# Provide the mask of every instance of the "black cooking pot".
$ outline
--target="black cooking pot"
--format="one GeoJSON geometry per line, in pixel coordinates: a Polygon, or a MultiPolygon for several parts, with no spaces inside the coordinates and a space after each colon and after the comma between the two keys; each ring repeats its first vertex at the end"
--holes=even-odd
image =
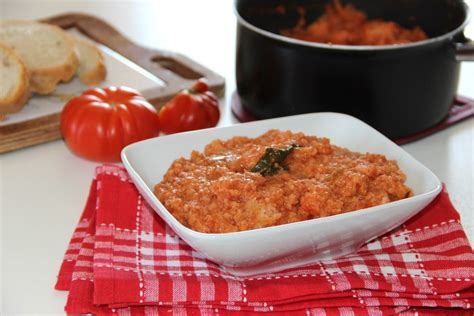
{"type": "Polygon", "coordinates": [[[420,26],[429,36],[428,40],[408,44],[376,46],[356,46],[321,44],[293,39],[279,35],[280,31],[295,26],[299,18],[296,7],[303,6],[306,10],[306,21],[311,22],[323,13],[328,0],[236,0],[235,7],[238,18],[236,75],[238,93],[244,108],[254,116],[261,119],[313,112],[328,111],[348,113],[363,120],[391,138],[406,136],[431,127],[445,118],[454,100],[459,78],[460,60],[474,60],[474,47],[464,36],[463,32],[468,20],[468,7],[462,0],[349,0],[355,7],[367,13],[370,19],[382,19],[396,22],[405,27],[420,26]],[[287,13],[274,9],[282,5],[287,13]]]}

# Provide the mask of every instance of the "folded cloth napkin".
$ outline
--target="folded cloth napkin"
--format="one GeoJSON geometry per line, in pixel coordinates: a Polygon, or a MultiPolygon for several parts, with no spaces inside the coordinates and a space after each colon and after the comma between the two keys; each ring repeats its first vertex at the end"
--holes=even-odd
{"type": "Polygon", "coordinates": [[[243,313],[249,315],[271,312],[275,314],[310,315],[377,315],[398,313],[402,315],[444,314],[472,315],[474,306],[474,254],[460,223],[460,219],[445,190],[426,208],[399,228],[365,245],[354,254],[276,273],[249,277],[234,277],[196,252],[176,235],[140,196],[123,167],[105,165],[97,168],[86,206],[68,247],[58,276],[56,290],[69,290],[66,311],[73,314],[90,313],[101,315],[159,315],[164,314],[195,315],[243,313]]]}

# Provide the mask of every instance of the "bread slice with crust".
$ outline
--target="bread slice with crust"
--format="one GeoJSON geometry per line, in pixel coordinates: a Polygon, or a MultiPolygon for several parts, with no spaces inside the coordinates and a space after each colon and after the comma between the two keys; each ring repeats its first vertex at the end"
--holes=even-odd
{"type": "Polygon", "coordinates": [[[61,81],[69,81],[75,73],[77,69],[79,62],[75,49],[75,43],[73,38],[67,33],[59,27],[43,23],[30,21],[4,21],[0,23],[0,41],[16,51],[23,60],[29,69],[31,90],[41,94],[48,94],[54,91],[57,85],[61,81]]]}
{"type": "Polygon", "coordinates": [[[4,45],[0,45],[0,116],[20,111],[26,103],[30,95],[29,86],[29,74],[27,68],[15,51],[4,45]]]}
{"type": "Polygon", "coordinates": [[[76,48],[79,56],[79,66],[77,72],[81,81],[82,82],[87,85],[96,85],[104,81],[107,73],[102,53],[98,47],[88,40],[77,37],[75,37],[76,44],[76,48]]]}

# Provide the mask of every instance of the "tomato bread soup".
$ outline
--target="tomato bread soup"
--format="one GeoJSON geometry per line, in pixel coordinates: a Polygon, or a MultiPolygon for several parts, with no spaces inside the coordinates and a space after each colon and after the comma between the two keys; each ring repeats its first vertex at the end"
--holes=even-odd
{"type": "Polygon", "coordinates": [[[335,0],[326,6],[325,13],[315,21],[307,25],[306,24],[304,7],[299,9],[300,19],[295,27],[289,30],[283,30],[280,34],[293,38],[307,41],[332,44],[349,45],[388,45],[409,43],[424,40],[428,38],[425,32],[419,26],[412,29],[405,28],[392,21],[386,21],[378,19],[372,20],[368,19],[367,14],[357,9],[351,4],[343,5],[340,0],[335,0]]]}
{"type": "Polygon", "coordinates": [[[378,154],[352,152],[347,149],[332,145],[328,139],[287,131],[271,130],[256,138],[236,137],[225,141],[217,139],[206,146],[203,153],[193,151],[189,159],[181,158],[174,161],[164,176],[163,180],[155,186],[154,193],[167,209],[184,225],[196,231],[208,233],[226,233],[267,227],[339,214],[399,200],[413,195],[411,189],[404,184],[406,176],[399,168],[396,162],[378,154]]]}

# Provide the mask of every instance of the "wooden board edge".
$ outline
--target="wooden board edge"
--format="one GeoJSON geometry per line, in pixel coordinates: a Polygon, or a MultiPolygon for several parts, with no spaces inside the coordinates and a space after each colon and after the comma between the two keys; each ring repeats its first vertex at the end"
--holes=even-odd
{"type": "Polygon", "coordinates": [[[56,113],[25,122],[16,123],[10,125],[0,126],[0,153],[4,153],[31,146],[59,139],[62,137],[60,129],[59,114],[56,113]]]}

